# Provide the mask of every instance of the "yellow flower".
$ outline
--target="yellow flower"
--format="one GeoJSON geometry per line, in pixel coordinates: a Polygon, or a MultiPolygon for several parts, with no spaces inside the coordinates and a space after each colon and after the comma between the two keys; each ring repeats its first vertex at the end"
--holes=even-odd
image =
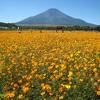
{"type": "Polygon", "coordinates": [[[22,89],[25,94],[29,89],[27,86],[23,86],[22,89]]]}
{"type": "Polygon", "coordinates": [[[42,83],[41,86],[43,90],[47,90],[48,92],[52,89],[51,88],[49,84],[46,84],[42,83]]]}
{"type": "Polygon", "coordinates": [[[95,68],[94,67],[93,72],[96,72],[97,70],[97,68],[95,68]]]}
{"type": "Polygon", "coordinates": [[[69,84],[62,84],[60,85],[66,88],[66,89],[70,89],[71,87],[71,85],[69,84]]]}
{"type": "Polygon", "coordinates": [[[18,80],[18,83],[21,84],[22,82],[22,80],[18,80]]]}
{"type": "Polygon", "coordinates": [[[70,71],[69,70],[68,77],[70,77],[74,74],[72,73],[74,72],[70,71]]]}
{"type": "Polygon", "coordinates": [[[38,65],[38,63],[36,61],[32,60],[32,65],[33,67],[38,65]]]}
{"type": "Polygon", "coordinates": [[[60,96],[59,99],[61,100],[65,97],[62,96],[60,96]]]}
{"type": "Polygon", "coordinates": [[[14,88],[17,88],[18,86],[19,85],[15,83],[14,86],[14,88]]]}
{"type": "Polygon", "coordinates": [[[100,91],[97,91],[97,95],[99,95],[100,97],[100,91]]]}
{"type": "Polygon", "coordinates": [[[55,65],[55,68],[59,68],[59,65],[55,65]]]}
{"type": "Polygon", "coordinates": [[[71,81],[72,79],[72,77],[68,77],[68,81],[71,81]]]}
{"type": "Polygon", "coordinates": [[[48,69],[49,73],[50,72],[53,70],[54,66],[49,66],[48,69]]]}
{"type": "Polygon", "coordinates": [[[44,94],[45,96],[45,92],[41,92],[42,97],[44,94]]]}
{"type": "Polygon", "coordinates": [[[6,98],[13,98],[15,96],[14,92],[7,92],[5,95],[6,98]]]}
{"type": "Polygon", "coordinates": [[[98,79],[97,82],[100,82],[100,79],[98,79]]]}
{"type": "Polygon", "coordinates": [[[70,57],[73,57],[73,54],[70,54],[70,57]]]}
{"type": "Polygon", "coordinates": [[[53,95],[50,91],[49,94],[51,97],[53,95]]]}
{"type": "Polygon", "coordinates": [[[68,89],[72,88],[71,87],[71,85],[70,84],[67,84],[63,86],[66,87],[68,89]]]}
{"type": "Polygon", "coordinates": [[[82,81],[83,83],[83,79],[79,79],[81,83],[82,81]]]}
{"type": "Polygon", "coordinates": [[[61,64],[61,71],[66,70],[67,67],[65,65],[61,64]]]}
{"type": "Polygon", "coordinates": [[[23,95],[21,94],[19,94],[18,99],[22,99],[23,97],[23,95]]]}

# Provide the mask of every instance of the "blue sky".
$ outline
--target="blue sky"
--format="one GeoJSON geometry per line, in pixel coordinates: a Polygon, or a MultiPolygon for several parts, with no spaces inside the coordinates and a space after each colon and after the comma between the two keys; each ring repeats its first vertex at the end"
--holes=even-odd
{"type": "Polygon", "coordinates": [[[56,8],[60,10],[70,16],[77,18],[79,18],[91,23],[98,24],[100,25],[100,0],[0,0],[0,22],[16,22],[28,17],[33,16],[46,10],[52,8],[56,8]]]}

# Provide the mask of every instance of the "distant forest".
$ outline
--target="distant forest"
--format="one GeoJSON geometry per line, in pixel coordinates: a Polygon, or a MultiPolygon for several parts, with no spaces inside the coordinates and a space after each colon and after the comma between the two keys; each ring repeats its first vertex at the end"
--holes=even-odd
{"type": "Polygon", "coordinates": [[[58,25],[53,26],[47,25],[30,25],[32,26],[28,25],[27,26],[21,25],[17,25],[13,23],[4,23],[0,22],[0,30],[18,30],[16,29],[23,30],[29,29],[38,30],[56,30],[69,31],[100,31],[100,26],[99,25],[94,27],[84,26],[69,26],[63,25],[65,26],[61,25],[60,26],[58,25]]]}
{"type": "Polygon", "coordinates": [[[12,23],[4,23],[0,22],[0,28],[1,30],[8,29],[16,29],[18,26],[12,23]]]}

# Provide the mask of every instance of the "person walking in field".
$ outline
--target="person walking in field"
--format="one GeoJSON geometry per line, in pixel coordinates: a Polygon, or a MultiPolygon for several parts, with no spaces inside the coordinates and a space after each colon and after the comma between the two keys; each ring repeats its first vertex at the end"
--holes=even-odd
{"type": "Polygon", "coordinates": [[[21,33],[20,27],[17,28],[18,33],[21,33]]]}

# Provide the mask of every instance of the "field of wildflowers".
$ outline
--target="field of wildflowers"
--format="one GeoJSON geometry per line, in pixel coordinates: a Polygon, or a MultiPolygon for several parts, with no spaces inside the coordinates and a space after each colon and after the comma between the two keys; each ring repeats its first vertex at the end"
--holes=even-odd
{"type": "Polygon", "coordinates": [[[62,33],[60,32],[56,33],[55,31],[43,31],[41,34],[38,30],[36,31],[21,31],[23,32],[19,33],[16,31],[0,31],[0,98],[3,100],[57,100],[100,100],[100,32],[66,32],[62,33]]]}

